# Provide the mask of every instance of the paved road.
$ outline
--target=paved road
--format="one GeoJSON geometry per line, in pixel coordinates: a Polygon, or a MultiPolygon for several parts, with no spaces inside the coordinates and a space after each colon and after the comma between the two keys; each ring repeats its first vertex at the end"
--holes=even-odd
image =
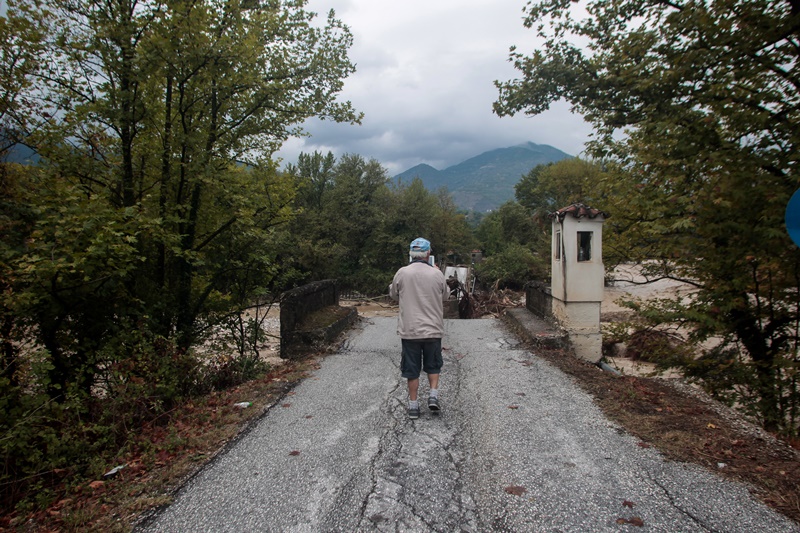
{"type": "Polygon", "coordinates": [[[726,482],[697,467],[666,461],[654,450],[639,447],[637,440],[606,418],[565,375],[519,345],[517,339],[496,320],[447,320],[441,390],[443,412],[434,415],[425,409],[417,421],[406,419],[404,383],[399,376],[399,340],[395,334],[396,318],[365,318],[338,353],[325,357],[321,366],[284,401],[291,406],[273,408],[245,435],[179,491],[175,502],[140,529],[149,532],[328,532],[374,531],[665,532],[800,532],[800,527],[754,500],[744,486],[726,482]]]}

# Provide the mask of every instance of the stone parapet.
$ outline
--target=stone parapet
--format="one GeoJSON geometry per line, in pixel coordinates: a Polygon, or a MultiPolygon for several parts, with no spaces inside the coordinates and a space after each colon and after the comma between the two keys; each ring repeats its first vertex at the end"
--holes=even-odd
{"type": "Polygon", "coordinates": [[[357,319],[358,315],[356,309],[340,307],[338,285],[336,280],[323,280],[304,285],[286,292],[281,296],[280,327],[281,334],[280,349],[281,358],[295,358],[322,348],[357,319]]]}
{"type": "Polygon", "coordinates": [[[563,349],[570,347],[570,342],[566,332],[555,325],[551,322],[538,316],[533,312],[526,308],[509,308],[503,313],[502,318],[519,334],[537,346],[553,349],[563,349]]]}
{"type": "Polygon", "coordinates": [[[550,286],[542,282],[535,281],[527,284],[525,288],[526,296],[526,308],[539,317],[549,321],[554,320],[553,309],[553,298],[550,286]]]}

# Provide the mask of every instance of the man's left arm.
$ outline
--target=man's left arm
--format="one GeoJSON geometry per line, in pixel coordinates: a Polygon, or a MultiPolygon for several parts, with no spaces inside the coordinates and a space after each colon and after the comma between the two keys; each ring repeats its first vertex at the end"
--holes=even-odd
{"type": "Polygon", "coordinates": [[[396,273],[393,279],[388,288],[390,298],[396,301],[400,301],[399,300],[398,275],[396,273]]]}

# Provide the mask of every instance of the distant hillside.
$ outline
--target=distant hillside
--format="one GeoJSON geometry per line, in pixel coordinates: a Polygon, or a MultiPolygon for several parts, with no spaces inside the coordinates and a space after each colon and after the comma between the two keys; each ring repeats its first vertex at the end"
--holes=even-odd
{"type": "Polygon", "coordinates": [[[40,156],[27,146],[23,144],[13,142],[6,133],[6,130],[0,127],[0,161],[4,162],[26,164],[36,164],[40,161],[40,156]]]}
{"type": "Polygon", "coordinates": [[[549,145],[538,145],[530,142],[520,145],[488,151],[440,171],[423,163],[396,175],[401,181],[409,182],[418,176],[430,191],[446,186],[459,208],[481,211],[495,209],[505,202],[514,198],[514,185],[535,166],[565,159],[571,156],[549,145]]]}

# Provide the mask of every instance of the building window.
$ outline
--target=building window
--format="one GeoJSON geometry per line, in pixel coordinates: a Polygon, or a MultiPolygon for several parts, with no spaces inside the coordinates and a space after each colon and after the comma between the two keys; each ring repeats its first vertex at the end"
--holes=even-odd
{"type": "Polygon", "coordinates": [[[560,231],[555,233],[555,260],[558,260],[557,261],[561,259],[561,255],[560,251],[561,249],[561,233],[560,231]]]}
{"type": "Polygon", "coordinates": [[[578,262],[591,261],[591,250],[592,232],[578,231],[578,262]]]}

